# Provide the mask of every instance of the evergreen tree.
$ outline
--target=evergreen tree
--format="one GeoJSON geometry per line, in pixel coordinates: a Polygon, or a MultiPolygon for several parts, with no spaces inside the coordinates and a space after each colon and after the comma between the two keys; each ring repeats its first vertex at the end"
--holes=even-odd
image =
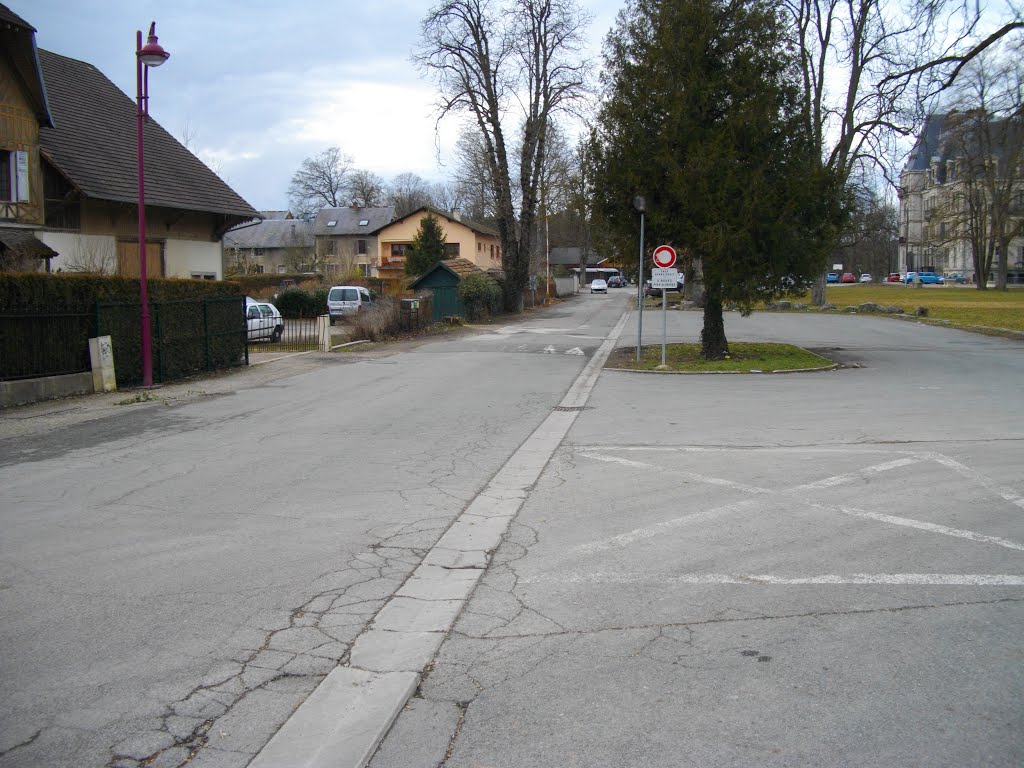
{"type": "Polygon", "coordinates": [[[639,218],[629,203],[637,192],[646,196],[649,244],[670,243],[701,267],[705,293],[702,355],[709,360],[728,355],[722,305],[732,303],[748,314],[756,302],[805,288],[824,266],[826,247],[842,217],[835,183],[815,159],[802,114],[792,55],[776,10],[764,0],[632,0],[607,38],[605,52],[605,97],[591,142],[596,207],[620,233],[636,233],[639,218]]]}
{"type": "Polygon", "coordinates": [[[421,219],[419,228],[415,235],[406,259],[405,270],[407,275],[421,275],[437,263],[446,258],[446,237],[438,219],[429,213],[421,219]]]}

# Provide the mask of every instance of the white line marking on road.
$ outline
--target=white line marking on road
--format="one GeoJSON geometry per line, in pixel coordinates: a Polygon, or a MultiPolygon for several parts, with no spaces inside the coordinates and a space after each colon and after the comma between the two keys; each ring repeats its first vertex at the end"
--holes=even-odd
{"type": "Polygon", "coordinates": [[[705,522],[719,516],[744,510],[748,507],[756,507],[761,503],[761,499],[747,499],[734,503],[694,513],[662,522],[652,526],[637,529],[609,538],[572,547],[569,552],[589,555],[616,548],[624,548],[638,541],[656,537],[670,530],[694,523],[705,522]]]}
{"type": "Polygon", "coordinates": [[[973,480],[1012,504],[1024,509],[1024,497],[1008,489],[1000,487],[991,479],[979,472],[945,455],[937,454],[929,454],[929,458],[944,466],[951,468],[963,476],[973,480]]]}
{"type": "Polygon", "coordinates": [[[923,460],[919,457],[907,457],[871,466],[849,473],[834,476],[791,488],[788,492],[818,489],[832,487],[856,480],[862,479],[871,475],[915,464],[923,460]]]}
{"type": "Polygon", "coordinates": [[[574,571],[564,574],[540,574],[519,579],[520,584],[562,583],[569,584],[679,584],[702,585],[729,584],[763,586],[828,585],[966,586],[1024,586],[1024,576],[1003,574],[930,574],[926,573],[880,574],[857,573],[849,574],[829,574],[790,577],[771,574],[723,574],[719,573],[655,574],[648,572],[585,572],[574,571]]]}
{"type": "Polygon", "coordinates": [[[913,519],[846,507],[812,504],[812,506],[824,509],[834,510],[850,516],[874,520],[900,526],[908,527],[974,541],[990,543],[1007,548],[1024,552],[1024,545],[1002,538],[913,519]]]}
{"type": "Polygon", "coordinates": [[[585,354],[583,350],[579,347],[575,347],[567,351],[563,354],[570,355],[577,355],[581,356],[585,354]]]}

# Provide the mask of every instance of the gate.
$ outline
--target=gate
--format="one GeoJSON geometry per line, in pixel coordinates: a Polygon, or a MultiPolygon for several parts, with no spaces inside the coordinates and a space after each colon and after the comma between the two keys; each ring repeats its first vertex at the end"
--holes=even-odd
{"type": "Polygon", "coordinates": [[[438,286],[432,288],[433,294],[433,321],[440,321],[447,317],[456,316],[463,317],[465,313],[464,307],[458,295],[456,286],[438,286]]]}
{"type": "MultiPolygon", "coordinates": [[[[315,351],[319,349],[318,316],[283,317],[267,314],[267,309],[260,316],[248,316],[246,320],[247,324],[247,344],[249,353],[264,352],[292,352],[315,351]]],[[[252,312],[254,307],[265,308],[268,304],[250,305],[248,311],[252,312]]]]}

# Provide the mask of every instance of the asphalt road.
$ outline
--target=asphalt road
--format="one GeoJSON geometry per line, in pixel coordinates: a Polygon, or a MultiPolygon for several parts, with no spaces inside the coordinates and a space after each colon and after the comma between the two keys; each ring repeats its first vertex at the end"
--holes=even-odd
{"type": "MultiPolygon", "coordinates": [[[[834,372],[780,376],[674,376],[604,371],[526,499],[451,633],[370,765],[397,766],[1020,765],[1024,760],[1021,644],[1024,549],[1020,464],[1024,409],[1016,396],[1024,366],[1021,343],[880,318],[729,314],[725,327],[730,340],[783,339],[822,351],[849,366],[834,372]]],[[[523,322],[490,327],[392,354],[312,356],[272,366],[152,402],[52,415],[28,409],[0,415],[0,660],[0,766],[245,766],[348,652],[440,537],[559,403],[616,323],[631,291],[581,297],[523,322]]],[[[697,340],[700,314],[669,312],[669,340],[697,340]]],[[[645,343],[658,341],[662,315],[645,314],[645,343]]],[[[635,344],[635,314],[617,341],[635,344]]]]}
{"type": "Polygon", "coordinates": [[[499,343],[479,343],[474,332],[392,353],[348,352],[316,357],[316,362],[270,364],[261,370],[158,389],[150,402],[131,403],[125,393],[5,411],[0,425],[0,766],[194,766],[245,766],[332,668],[346,659],[354,640],[412,572],[432,544],[558,402],[619,316],[623,306],[580,302],[546,312],[542,319],[495,327],[485,334],[499,343]]]}
{"type": "MultiPolygon", "coordinates": [[[[730,340],[788,340],[829,354],[849,367],[832,372],[777,376],[676,376],[604,371],[587,405],[529,496],[420,688],[371,762],[371,768],[523,768],[535,766],[1018,766],[1024,763],[1024,655],[1020,641],[1024,592],[1024,485],[1020,477],[1024,408],[1016,395],[1024,370],[1022,344],[891,319],[845,316],[756,315],[746,319],[729,314],[725,325],[730,340]]],[[[669,311],[669,341],[697,340],[701,315],[669,311]]],[[[660,341],[661,316],[645,316],[645,342],[660,341]]],[[[626,327],[619,344],[632,344],[636,326],[626,327]]]]}

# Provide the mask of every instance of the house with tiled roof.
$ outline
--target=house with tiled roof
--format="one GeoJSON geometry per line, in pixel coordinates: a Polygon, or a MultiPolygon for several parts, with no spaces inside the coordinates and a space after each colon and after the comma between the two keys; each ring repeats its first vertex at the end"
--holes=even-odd
{"type": "Polygon", "coordinates": [[[370,276],[380,260],[378,233],[395,219],[395,210],[393,206],[367,207],[353,205],[346,207],[321,208],[312,223],[319,271],[327,275],[341,277],[351,275],[370,276]]]}
{"type": "Polygon", "coordinates": [[[223,266],[225,275],[275,273],[279,274],[307,272],[313,271],[315,242],[312,222],[299,219],[277,218],[243,224],[226,232],[223,237],[223,266]]]}
{"type": "Polygon", "coordinates": [[[499,270],[484,270],[468,259],[462,258],[453,258],[440,261],[410,283],[408,287],[410,291],[431,293],[432,297],[432,321],[440,321],[451,316],[466,317],[466,309],[458,293],[458,285],[467,275],[476,274],[484,275],[497,286],[499,270]]]}
{"type": "Polygon", "coordinates": [[[501,269],[501,248],[498,233],[494,228],[462,217],[458,209],[446,213],[426,205],[394,221],[378,232],[381,258],[374,275],[385,281],[386,291],[397,292],[403,289],[408,280],[405,271],[406,256],[420,227],[422,219],[431,214],[438,219],[446,241],[446,253],[451,259],[462,258],[484,271],[501,269]]]}
{"type": "MultiPolygon", "coordinates": [[[[136,103],[91,64],[35,48],[35,29],[0,4],[0,155],[7,163],[0,162],[0,230],[27,231],[56,254],[47,261],[51,270],[101,272],[137,278],[139,271],[136,103]]],[[[228,229],[259,216],[249,204],[153,119],[144,124],[144,164],[147,233],[146,252],[148,277],[222,278],[221,238],[228,229]]]]}

